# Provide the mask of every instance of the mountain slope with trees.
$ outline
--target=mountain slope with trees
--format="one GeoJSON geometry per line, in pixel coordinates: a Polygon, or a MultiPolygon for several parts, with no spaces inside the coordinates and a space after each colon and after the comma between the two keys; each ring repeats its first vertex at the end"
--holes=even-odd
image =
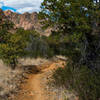
{"type": "MultiPolygon", "coordinates": [[[[68,60],[67,59],[66,66],[63,68],[58,68],[54,73],[52,77],[53,79],[53,83],[57,86],[64,86],[66,89],[73,90],[79,98],[79,100],[99,100],[100,98],[100,5],[99,1],[95,2],[91,0],[66,0],[44,0],[44,1],[41,6],[41,10],[39,13],[39,17],[41,21],[41,25],[43,25],[43,29],[44,29],[48,28],[53,29],[51,35],[47,37],[42,35],[40,31],[37,32],[33,30],[25,30],[21,28],[15,29],[17,30],[13,33],[8,30],[14,29],[14,25],[11,20],[6,17],[10,15],[5,16],[1,9],[0,12],[0,16],[1,14],[0,21],[0,59],[1,59],[12,68],[15,69],[15,67],[17,67],[18,60],[19,58],[36,57],[34,58],[39,57],[50,58],[57,55],[62,55],[66,56],[68,60]]],[[[32,16],[28,13],[18,16],[25,16],[29,17],[28,15],[32,16]]],[[[31,18],[24,18],[29,20],[31,18]]]]}

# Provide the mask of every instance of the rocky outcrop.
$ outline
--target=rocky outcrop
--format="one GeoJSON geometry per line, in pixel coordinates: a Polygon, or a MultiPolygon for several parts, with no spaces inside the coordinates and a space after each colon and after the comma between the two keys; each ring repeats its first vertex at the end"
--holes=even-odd
{"type": "Polygon", "coordinates": [[[39,32],[40,36],[41,35],[49,36],[51,33],[51,28],[49,28],[45,30],[42,29],[42,25],[40,24],[40,20],[38,18],[38,14],[36,12],[30,13],[27,12],[23,14],[19,14],[11,11],[10,10],[4,11],[3,12],[1,8],[0,11],[0,26],[3,22],[7,21],[6,22],[12,21],[10,22],[13,22],[15,26],[13,27],[15,28],[10,31],[15,32],[16,28],[22,28],[26,30],[34,30],[38,32],[39,32]]]}
{"type": "Polygon", "coordinates": [[[48,30],[44,30],[42,29],[42,25],[41,25],[39,20],[38,19],[38,14],[36,12],[30,13],[27,12],[23,14],[19,14],[11,11],[9,10],[5,11],[4,10],[4,14],[7,18],[8,19],[14,23],[16,28],[24,28],[26,30],[35,30],[41,34],[42,35],[46,35],[46,36],[50,35],[51,31],[51,28],[46,29],[48,30]]]}
{"type": "Polygon", "coordinates": [[[17,28],[20,28],[21,27],[25,29],[26,30],[33,30],[34,29],[34,25],[37,23],[36,16],[37,18],[37,13],[28,14],[30,13],[28,13],[20,14],[12,12],[9,10],[8,11],[4,11],[5,16],[15,24],[17,28]]]}

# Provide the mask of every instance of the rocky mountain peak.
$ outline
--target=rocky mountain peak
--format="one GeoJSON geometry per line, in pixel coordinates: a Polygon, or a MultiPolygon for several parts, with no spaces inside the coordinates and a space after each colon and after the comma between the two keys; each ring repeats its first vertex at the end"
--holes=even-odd
{"type": "MultiPolygon", "coordinates": [[[[30,28],[29,25],[31,24],[35,24],[36,22],[37,17],[37,13],[33,13],[31,14],[27,12],[23,14],[19,14],[11,11],[10,10],[4,11],[5,16],[15,24],[17,28],[21,27],[25,29],[26,30],[31,30],[35,28],[31,26],[30,28]]],[[[38,22],[38,21],[37,20],[37,22],[38,22]]]]}
{"type": "Polygon", "coordinates": [[[1,8],[0,11],[0,17],[3,19],[9,20],[9,21],[13,22],[15,26],[14,25],[15,30],[17,28],[22,28],[26,30],[35,30],[41,34],[42,35],[44,35],[49,36],[51,32],[51,28],[46,29],[48,30],[44,30],[43,31],[42,26],[40,23],[40,21],[39,21],[37,12],[29,13],[27,12],[23,14],[19,14],[11,11],[10,10],[4,11],[3,12],[1,8]]]}

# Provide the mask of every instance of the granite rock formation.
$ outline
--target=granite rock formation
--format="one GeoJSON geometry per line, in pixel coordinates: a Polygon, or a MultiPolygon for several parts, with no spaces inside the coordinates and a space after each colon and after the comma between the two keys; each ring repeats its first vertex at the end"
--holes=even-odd
{"type": "Polygon", "coordinates": [[[16,28],[22,28],[26,30],[35,30],[41,34],[42,35],[46,35],[46,36],[50,35],[51,31],[51,28],[46,29],[48,30],[44,30],[42,29],[42,25],[41,25],[39,20],[38,19],[38,14],[36,12],[30,13],[27,12],[23,14],[19,14],[11,11],[9,10],[5,11],[4,12],[5,17],[14,23],[16,28]]]}

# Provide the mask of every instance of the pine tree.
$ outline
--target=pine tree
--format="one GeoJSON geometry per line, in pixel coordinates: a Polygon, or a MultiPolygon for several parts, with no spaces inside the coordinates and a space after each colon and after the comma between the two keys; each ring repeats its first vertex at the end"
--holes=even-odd
{"type": "Polygon", "coordinates": [[[95,66],[96,65],[92,63],[98,58],[98,53],[100,49],[100,47],[99,46],[94,44],[94,41],[99,43],[99,39],[100,35],[98,33],[99,31],[98,26],[99,28],[98,23],[100,23],[99,19],[100,17],[100,12],[98,4],[94,3],[93,0],[56,0],[44,0],[44,1],[41,6],[41,12],[39,13],[40,17],[40,19],[44,19],[42,20],[42,24],[44,24],[44,27],[56,27],[56,31],[51,34],[55,34],[58,38],[56,39],[59,40],[59,44],[65,43],[66,46],[64,46],[66,50],[65,55],[74,62],[74,65],[76,62],[76,66],[78,64],[82,64],[86,65],[91,68],[94,68],[95,66]],[[98,30],[98,31],[96,30],[97,28],[98,30]],[[98,50],[95,49],[98,48],[98,50]],[[57,36],[58,35],[60,36],[57,36]]]}
{"type": "Polygon", "coordinates": [[[21,35],[19,35],[15,33],[16,34],[10,34],[12,35],[8,38],[10,39],[6,41],[8,42],[0,44],[0,57],[6,64],[10,65],[12,69],[16,69],[15,68],[18,62],[18,58],[22,57],[25,53],[25,49],[27,45],[27,41],[23,39],[23,36],[21,35]]]}
{"type": "Polygon", "coordinates": [[[100,85],[99,87],[100,81],[100,33],[99,35],[100,31],[100,3],[95,2],[92,0],[44,0],[44,1],[41,6],[40,18],[41,20],[42,18],[42,25],[43,23],[45,28],[49,26],[49,27],[56,28],[53,32],[52,30],[52,34],[48,41],[50,42],[50,45],[56,45],[52,47],[54,48],[55,47],[56,52],[60,51],[60,55],[61,54],[65,55],[68,59],[67,64],[65,67],[66,68],[60,68],[56,70],[53,76],[56,84],[58,85],[60,84],[66,87],[67,86],[74,90],[78,94],[79,98],[79,100],[99,100],[100,96],[100,85]]]}
{"type": "Polygon", "coordinates": [[[25,48],[26,48],[29,41],[30,32],[24,31],[24,29],[20,35],[17,30],[17,33],[10,33],[9,30],[12,29],[13,29],[13,23],[5,19],[1,18],[0,19],[0,59],[1,59],[3,60],[5,64],[10,65],[11,68],[14,69],[15,69],[15,66],[16,68],[18,62],[18,58],[19,58],[25,55],[25,48]]]}

